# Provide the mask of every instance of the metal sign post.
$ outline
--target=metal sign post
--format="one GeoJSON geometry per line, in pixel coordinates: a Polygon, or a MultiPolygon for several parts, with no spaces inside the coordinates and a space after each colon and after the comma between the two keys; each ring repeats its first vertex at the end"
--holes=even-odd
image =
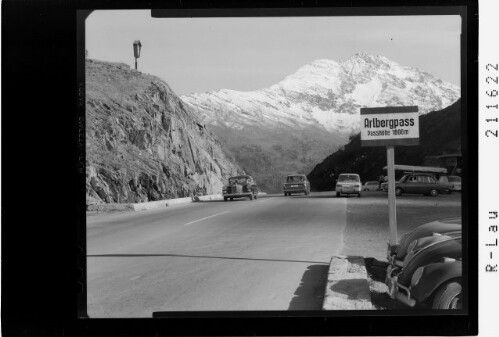
{"type": "Polygon", "coordinates": [[[417,106],[404,106],[398,107],[361,108],[361,146],[386,146],[387,152],[388,195],[389,228],[390,232],[390,245],[394,246],[397,242],[396,194],[394,147],[396,145],[408,146],[409,145],[419,145],[419,115],[417,106]]]}
{"type": "Polygon", "coordinates": [[[387,146],[387,159],[388,191],[389,222],[390,236],[390,245],[394,246],[397,242],[397,229],[396,206],[395,186],[394,151],[394,146],[387,146]]]}

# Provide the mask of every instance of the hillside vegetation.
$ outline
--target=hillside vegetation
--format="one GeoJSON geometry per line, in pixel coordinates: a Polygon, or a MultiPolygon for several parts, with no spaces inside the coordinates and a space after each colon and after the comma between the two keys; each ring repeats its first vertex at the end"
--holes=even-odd
{"type": "MultiPolygon", "coordinates": [[[[456,103],[440,111],[434,111],[420,117],[420,146],[395,146],[395,163],[405,165],[423,165],[425,156],[431,156],[449,153],[461,153],[461,103],[459,99],[456,103]]],[[[351,137],[349,142],[343,149],[336,151],[315,167],[308,175],[312,188],[317,191],[332,190],[334,186],[334,177],[344,172],[358,173],[363,181],[372,180],[377,180],[380,174],[387,174],[382,169],[386,164],[386,147],[361,147],[360,134],[351,137]]]]}

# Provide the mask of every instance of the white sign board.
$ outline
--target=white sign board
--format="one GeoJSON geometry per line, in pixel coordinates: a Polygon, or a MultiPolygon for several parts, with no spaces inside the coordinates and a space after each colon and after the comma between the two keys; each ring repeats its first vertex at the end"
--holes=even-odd
{"type": "Polygon", "coordinates": [[[406,106],[402,107],[361,108],[361,146],[383,146],[406,145],[419,145],[419,115],[417,106],[406,106]]]}

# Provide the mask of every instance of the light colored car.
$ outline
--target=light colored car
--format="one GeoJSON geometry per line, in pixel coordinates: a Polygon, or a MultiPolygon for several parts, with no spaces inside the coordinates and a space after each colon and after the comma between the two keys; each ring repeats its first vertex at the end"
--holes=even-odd
{"type": "Polygon", "coordinates": [[[365,183],[362,189],[364,190],[362,191],[377,191],[380,187],[380,183],[376,181],[367,181],[369,182],[365,182],[365,183]]]}
{"type": "Polygon", "coordinates": [[[462,189],[462,182],[461,177],[457,176],[447,176],[449,183],[453,184],[453,190],[456,191],[461,191],[462,189]]]}
{"type": "Polygon", "coordinates": [[[336,193],[336,197],[340,197],[340,195],[344,194],[348,195],[352,194],[356,194],[360,199],[361,195],[362,184],[359,175],[354,173],[343,173],[338,176],[335,189],[336,193]]]}

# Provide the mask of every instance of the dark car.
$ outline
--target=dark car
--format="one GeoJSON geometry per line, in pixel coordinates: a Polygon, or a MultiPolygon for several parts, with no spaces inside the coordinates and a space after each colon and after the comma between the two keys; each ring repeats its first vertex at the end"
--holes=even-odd
{"type": "Polygon", "coordinates": [[[387,258],[390,264],[394,265],[402,265],[405,257],[408,251],[412,250],[414,245],[417,245],[419,239],[427,237],[442,236],[453,236],[451,237],[461,236],[462,230],[462,221],[460,217],[458,218],[450,218],[441,220],[437,220],[420,226],[411,231],[402,237],[402,238],[398,244],[393,246],[388,245],[387,254],[387,258]]]}
{"type": "MultiPolygon", "coordinates": [[[[411,173],[403,176],[399,181],[395,183],[395,192],[397,196],[399,196],[405,193],[408,194],[421,194],[433,196],[436,196],[440,194],[447,193],[447,194],[452,192],[452,188],[450,184],[446,183],[439,183],[433,175],[421,173],[411,173]]],[[[388,189],[388,184],[382,186],[386,192],[388,189]]]]}
{"type": "Polygon", "coordinates": [[[387,273],[385,282],[389,289],[389,296],[411,307],[430,307],[434,309],[462,309],[463,294],[462,287],[462,236],[453,237],[445,235],[438,236],[419,238],[419,243],[410,245],[411,249],[406,255],[401,265],[390,264],[387,269],[387,273]]]}
{"type": "Polygon", "coordinates": [[[285,196],[287,196],[296,193],[303,193],[307,196],[310,192],[310,184],[305,175],[301,174],[296,174],[292,175],[288,175],[284,184],[283,185],[283,191],[285,196]]]}
{"type": "Polygon", "coordinates": [[[257,185],[252,177],[248,175],[242,175],[229,178],[227,185],[223,187],[222,195],[223,194],[224,201],[235,199],[233,198],[248,197],[250,200],[257,199],[259,190],[257,185]]]}

